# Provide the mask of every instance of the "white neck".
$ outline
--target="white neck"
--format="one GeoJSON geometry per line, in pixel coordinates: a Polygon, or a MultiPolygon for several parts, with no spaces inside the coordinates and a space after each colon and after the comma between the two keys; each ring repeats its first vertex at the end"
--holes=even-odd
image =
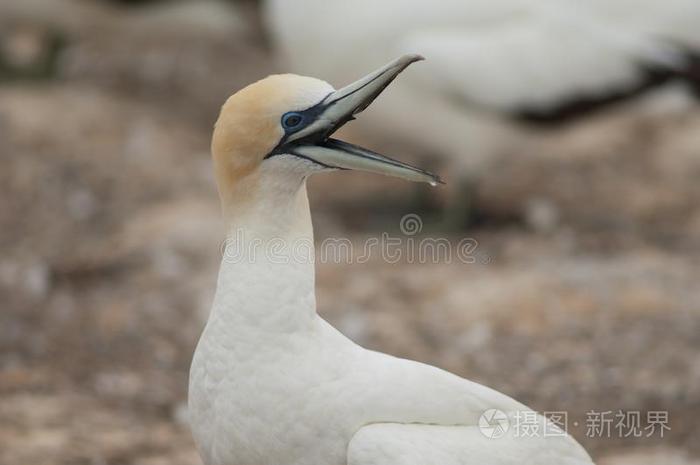
{"type": "Polygon", "coordinates": [[[238,336],[242,333],[259,330],[286,333],[303,330],[309,327],[316,317],[314,280],[314,254],[313,233],[308,202],[304,173],[289,172],[289,166],[285,163],[268,160],[262,166],[259,179],[245,204],[226,209],[229,229],[218,281],[217,290],[211,318],[217,318],[238,336]]]}

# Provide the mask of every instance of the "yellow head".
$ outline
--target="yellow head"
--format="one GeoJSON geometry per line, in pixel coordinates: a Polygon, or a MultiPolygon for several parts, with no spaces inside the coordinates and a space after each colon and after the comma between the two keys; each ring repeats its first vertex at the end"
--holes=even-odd
{"type": "Polygon", "coordinates": [[[317,79],[290,74],[270,76],[247,86],[228,98],[222,107],[219,117],[215,125],[212,141],[212,151],[220,194],[225,205],[236,200],[235,195],[244,195],[259,178],[259,170],[266,156],[278,145],[285,135],[281,120],[285,113],[304,110],[318,103],[335,90],[330,84],[317,79]]]}
{"type": "Polygon", "coordinates": [[[230,97],[223,106],[214,130],[212,148],[219,190],[225,209],[256,198],[256,194],[265,189],[264,182],[294,185],[301,185],[304,178],[313,172],[332,169],[360,169],[432,183],[439,181],[437,177],[418,169],[359,147],[329,138],[331,134],[370,104],[397,75],[411,63],[421,58],[416,56],[404,56],[352,84],[337,91],[329,84],[318,79],[288,74],[270,76],[246,87],[230,97]]]}

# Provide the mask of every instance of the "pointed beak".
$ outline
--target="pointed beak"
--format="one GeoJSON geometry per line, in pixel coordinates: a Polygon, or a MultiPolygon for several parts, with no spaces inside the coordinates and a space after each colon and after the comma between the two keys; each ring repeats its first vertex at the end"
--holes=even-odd
{"type": "Polygon", "coordinates": [[[329,168],[362,170],[435,185],[443,182],[438,176],[408,164],[392,159],[358,146],[330,138],[333,133],[369,106],[384,89],[410,64],[424,59],[418,55],[405,55],[393,61],[353,83],[330,94],[316,106],[307,110],[313,117],[308,125],[287,137],[278,150],[311,160],[329,168]]]}

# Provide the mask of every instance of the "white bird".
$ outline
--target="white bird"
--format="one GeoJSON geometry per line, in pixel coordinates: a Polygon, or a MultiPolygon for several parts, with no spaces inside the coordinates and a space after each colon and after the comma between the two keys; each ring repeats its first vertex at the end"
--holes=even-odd
{"type": "Polygon", "coordinates": [[[591,465],[591,459],[576,441],[530,409],[503,394],[431,366],[364,349],[341,334],[316,313],[312,227],[305,181],[310,174],[339,169],[358,169],[434,184],[441,182],[437,176],[363,148],[330,138],[332,133],[367,107],[406,66],[422,58],[408,54],[338,91],[322,80],[289,74],[271,76],[246,87],[230,97],[223,107],[214,130],[212,148],[218,186],[228,229],[228,238],[211,314],[196,349],[190,372],[189,406],[191,427],[200,453],[206,465],[472,465],[530,464],[535,465],[591,465]],[[541,428],[549,428],[550,435],[523,436],[499,422],[512,422],[520,415],[529,414],[541,428]],[[503,417],[485,417],[502,437],[490,439],[478,425],[483,413],[493,409],[503,417]]]}
{"type": "Polygon", "coordinates": [[[700,48],[700,2],[693,0],[454,0],[431,1],[427,0],[357,0],[350,2],[339,0],[267,0],[265,13],[266,21],[277,50],[290,66],[333,81],[345,79],[358,67],[373,67],[392,56],[412,50],[431,57],[430,65],[421,68],[402,90],[391,91],[385,106],[369,116],[365,130],[375,128],[400,140],[409,140],[432,151],[462,160],[466,168],[480,168],[480,157],[487,161],[493,154],[517,148],[527,136],[521,125],[514,125],[510,116],[517,114],[547,115],[574,102],[606,98],[641,86],[648,74],[648,67],[675,70],[685,65],[684,49],[700,48]],[[418,108],[429,118],[389,117],[395,114],[414,115],[418,108]]]}

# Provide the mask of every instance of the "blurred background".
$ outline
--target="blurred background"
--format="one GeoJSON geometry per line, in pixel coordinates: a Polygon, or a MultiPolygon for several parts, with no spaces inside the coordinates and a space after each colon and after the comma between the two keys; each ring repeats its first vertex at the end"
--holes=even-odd
{"type": "Polygon", "coordinates": [[[387,263],[377,256],[365,263],[318,263],[318,311],[343,332],[365,346],[433,364],[498,389],[541,411],[568,411],[568,428],[602,464],[700,464],[697,431],[700,427],[700,59],[700,1],[469,1],[213,0],[0,0],[0,464],[200,464],[186,422],[186,385],[191,354],[210,307],[223,239],[208,146],[213,123],[226,96],[269,73],[293,71],[343,86],[406,51],[422,53],[429,60],[412,66],[342,137],[441,173],[449,184],[435,189],[359,173],[334,173],[309,181],[317,238],[346,237],[358,244],[385,231],[400,236],[399,222],[407,213],[421,216],[420,237],[476,240],[476,263],[387,263]],[[649,437],[589,431],[591,413],[640,412],[668,411],[667,432],[649,437]]]}

